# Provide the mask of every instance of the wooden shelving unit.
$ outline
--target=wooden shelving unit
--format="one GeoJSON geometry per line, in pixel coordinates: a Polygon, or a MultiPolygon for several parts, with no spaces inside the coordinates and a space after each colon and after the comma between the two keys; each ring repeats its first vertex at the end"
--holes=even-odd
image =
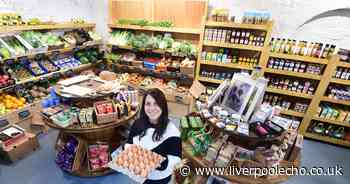
{"type": "Polygon", "coordinates": [[[227,22],[223,22],[207,21],[205,24],[205,26],[211,27],[215,27],[232,28],[248,29],[255,30],[268,30],[271,25],[272,27],[272,22],[268,22],[267,24],[247,24],[239,23],[227,22]]]}
{"type": "Polygon", "coordinates": [[[346,80],[340,79],[332,78],[330,82],[343,85],[350,85],[350,80],[346,80]]]}
{"type": "Polygon", "coordinates": [[[320,77],[322,76],[313,74],[305,73],[296,72],[290,71],[282,70],[267,68],[265,69],[265,73],[269,73],[283,75],[295,77],[310,79],[316,80],[320,80],[322,78],[320,77]]]}
{"type": "Polygon", "coordinates": [[[224,81],[222,80],[214,79],[206,77],[199,77],[198,80],[203,82],[207,82],[216,84],[220,84],[224,81]]]}
{"type": "Polygon", "coordinates": [[[225,48],[229,48],[245,50],[260,51],[264,50],[263,49],[263,47],[254,46],[248,45],[238,44],[224,43],[220,42],[204,41],[203,44],[205,46],[220,47],[225,48]]]}
{"type": "Polygon", "coordinates": [[[253,70],[253,66],[246,65],[242,65],[237,63],[225,63],[213,61],[202,61],[204,60],[200,61],[200,64],[205,65],[216,66],[229,68],[236,69],[249,70],[253,70]]]}
{"type": "Polygon", "coordinates": [[[325,102],[329,102],[331,103],[343,105],[350,106],[350,101],[346,100],[340,100],[324,96],[324,97],[321,98],[321,101],[325,102]]]}
{"type": "Polygon", "coordinates": [[[271,93],[282,94],[284,95],[298,97],[308,99],[312,99],[313,97],[313,95],[312,95],[301,93],[294,92],[286,90],[283,90],[275,88],[268,87],[266,91],[271,93]]]}
{"type": "Polygon", "coordinates": [[[345,140],[338,139],[326,136],[324,136],[313,133],[306,132],[304,135],[305,137],[316,140],[325,142],[334,144],[344,146],[346,147],[350,147],[350,142],[345,140]]]}
{"type": "Polygon", "coordinates": [[[334,120],[322,118],[315,116],[314,115],[313,120],[314,120],[322,122],[325,122],[330,124],[343,126],[346,127],[350,127],[350,123],[346,123],[341,121],[334,120]]]}
{"type": "Polygon", "coordinates": [[[285,110],[285,109],[281,111],[281,114],[293,116],[297,117],[301,117],[301,118],[305,116],[305,114],[300,112],[298,112],[291,110],[285,110]]]}
{"type": "Polygon", "coordinates": [[[95,24],[89,23],[82,24],[66,23],[56,23],[58,24],[40,25],[29,25],[11,26],[1,26],[0,29],[0,33],[4,33],[16,31],[20,31],[35,30],[41,30],[60,29],[71,29],[90,28],[94,28],[95,26],[95,24]]]}
{"type": "Polygon", "coordinates": [[[165,32],[175,33],[192,34],[201,34],[201,30],[198,28],[188,28],[172,27],[168,28],[162,27],[144,26],[131,25],[117,24],[108,24],[109,28],[114,29],[118,28],[118,29],[137,30],[146,31],[165,32]]]}
{"type": "Polygon", "coordinates": [[[285,59],[301,61],[312,63],[321,64],[328,64],[329,60],[327,59],[318,58],[314,57],[304,56],[295,55],[279,53],[269,52],[270,57],[280,58],[285,59]]]}

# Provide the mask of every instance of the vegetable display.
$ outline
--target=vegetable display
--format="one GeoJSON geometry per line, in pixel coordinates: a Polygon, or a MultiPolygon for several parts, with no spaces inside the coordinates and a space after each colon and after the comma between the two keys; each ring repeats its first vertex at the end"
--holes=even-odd
{"type": "Polygon", "coordinates": [[[146,26],[163,27],[169,28],[174,26],[172,22],[170,21],[163,21],[151,22],[147,20],[143,19],[119,19],[115,21],[117,24],[130,25],[146,26]]]}

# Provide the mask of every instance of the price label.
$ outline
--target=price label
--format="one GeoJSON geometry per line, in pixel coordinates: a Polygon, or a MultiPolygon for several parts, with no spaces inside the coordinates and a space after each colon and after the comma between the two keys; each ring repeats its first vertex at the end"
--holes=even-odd
{"type": "Polygon", "coordinates": [[[9,126],[9,123],[7,119],[0,119],[0,129],[7,126],[8,124],[9,126]]]}
{"type": "Polygon", "coordinates": [[[25,110],[18,113],[18,117],[21,121],[22,120],[30,116],[31,114],[29,110],[25,110]]]}

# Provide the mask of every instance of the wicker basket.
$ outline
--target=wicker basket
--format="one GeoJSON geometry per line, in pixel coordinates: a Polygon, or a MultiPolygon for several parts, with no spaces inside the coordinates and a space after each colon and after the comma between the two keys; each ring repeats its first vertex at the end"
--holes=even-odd
{"type": "Polygon", "coordinates": [[[95,102],[94,107],[96,115],[97,124],[104,124],[109,123],[115,121],[118,117],[118,113],[112,101],[98,101],[100,102],[95,102]],[[100,104],[104,104],[106,103],[111,103],[112,105],[113,111],[114,111],[113,113],[105,114],[99,114],[97,110],[97,106],[100,104]]]}

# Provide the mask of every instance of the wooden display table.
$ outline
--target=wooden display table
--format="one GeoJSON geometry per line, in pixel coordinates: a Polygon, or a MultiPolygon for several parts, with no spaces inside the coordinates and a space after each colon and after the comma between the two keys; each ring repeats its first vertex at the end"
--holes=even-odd
{"type": "Polygon", "coordinates": [[[110,151],[115,150],[120,144],[122,140],[122,136],[121,134],[123,130],[121,126],[127,124],[133,120],[136,116],[139,109],[134,110],[136,111],[131,111],[128,116],[107,124],[97,125],[91,128],[83,128],[71,126],[66,128],[61,127],[52,122],[50,119],[44,119],[45,123],[50,127],[56,129],[60,131],[56,144],[56,151],[58,148],[59,141],[63,141],[60,139],[64,139],[70,136],[75,138],[78,140],[79,144],[75,155],[74,168],[70,174],[83,177],[90,177],[101,176],[109,174],[113,172],[112,170],[108,168],[102,170],[94,171],[90,171],[87,156],[87,148],[89,144],[95,144],[99,142],[103,142],[108,144],[110,148],[110,151]]]}
{"type": "MultiPolygon", "coordinates": [[[[274,184],[283,182],[288,180],[289,176],[286,175],[282,176],[275,176],[267,178],[262,177],[246,176],[240,176],[234,175],[236,176],[222,175],[224,176],[220,176],[230,181],[235,182],[242,184],[274,184]]],[[[186,142],[182,142],[182,148],[183,156],[191,161],[195,167],[207,168],[211,166],[205,162],[201,156],[193,156],[193,155],[190,150],[192,149],[190,144],[186,142]]],[[[279,167],[290,168],[293,166],[294,168],[299,166],[299,159],[300,161],[299,157],[296,161],[292,162],[283,161],[281,162],[279,167]]]]}

